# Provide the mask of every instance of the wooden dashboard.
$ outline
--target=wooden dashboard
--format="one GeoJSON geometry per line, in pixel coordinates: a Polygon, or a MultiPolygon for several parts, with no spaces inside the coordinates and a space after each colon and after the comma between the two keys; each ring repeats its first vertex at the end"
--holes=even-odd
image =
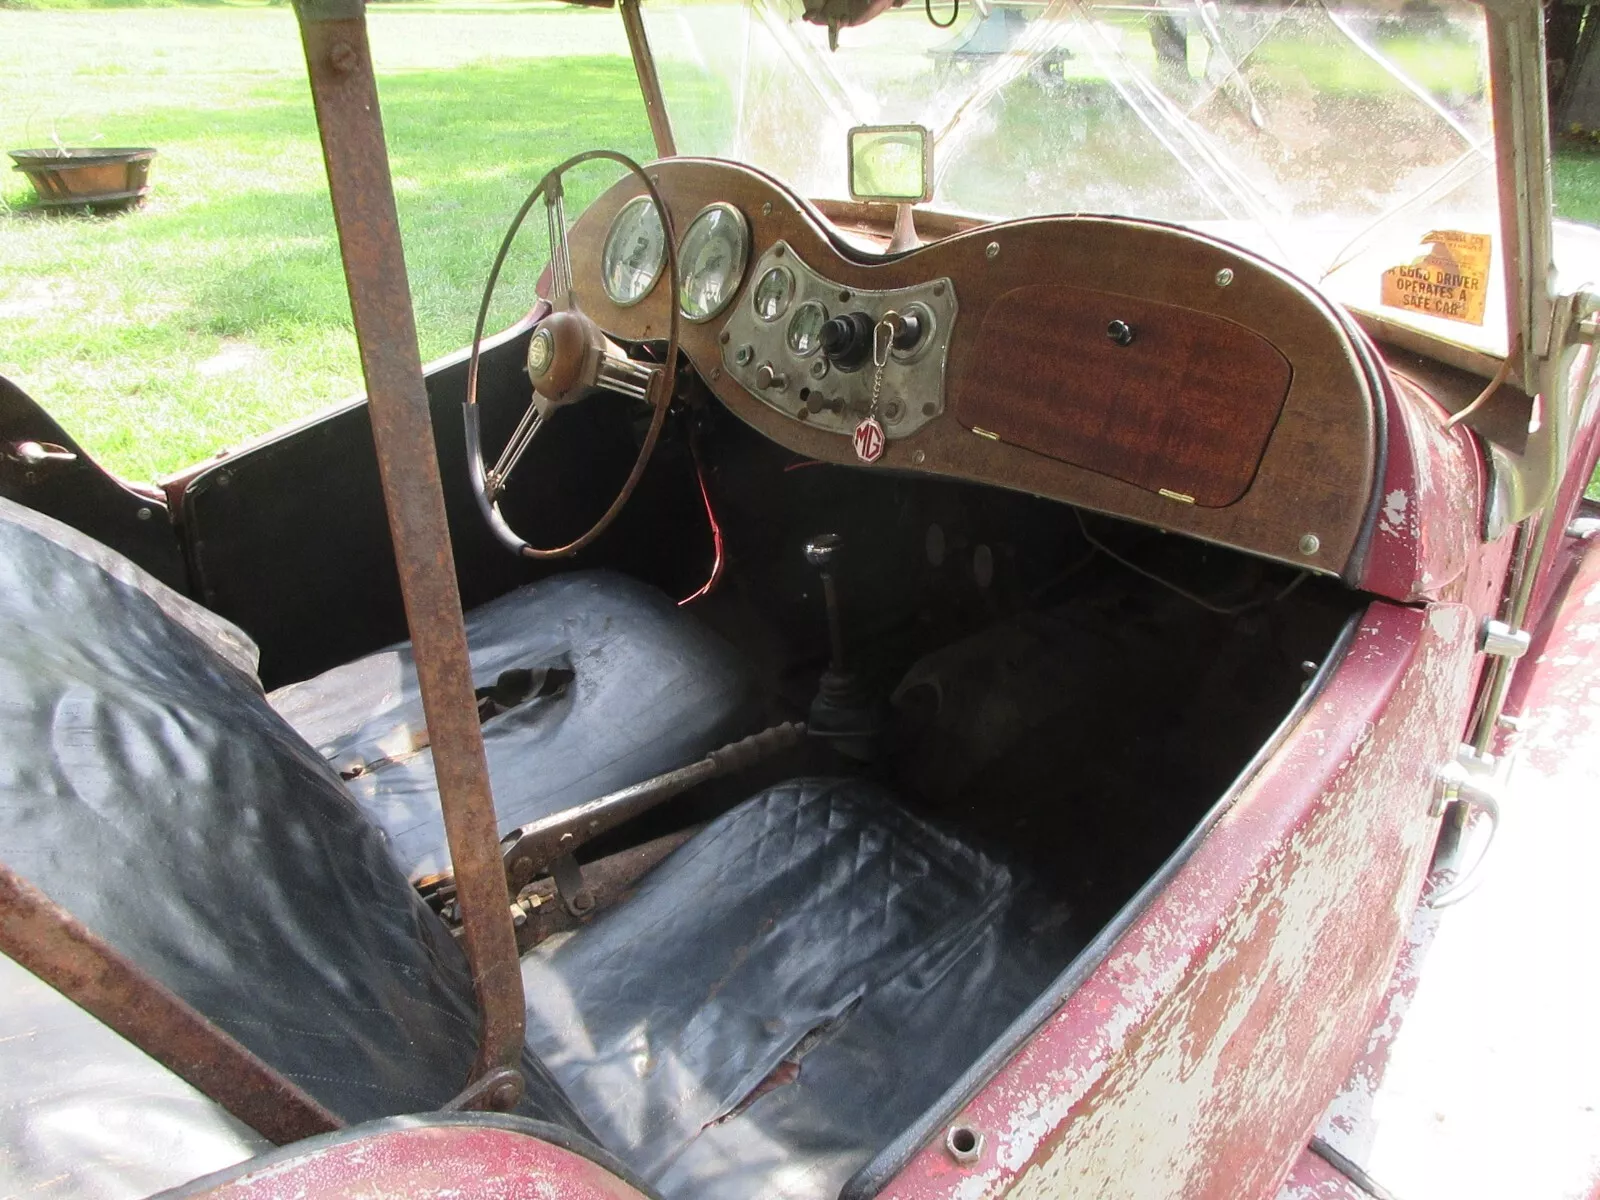
{"type": "MultiPolygon", "coordinates": [[[[748,424],[799,455],[863,469],[924,472],[999,485],[1181,532],[1317,571],[1347,575],[1360,542],[1378,472],[1380,406],[1353,337],[1330,306],[1289,274],[1224,244],[1174,227],[1114,218],[1052,217],[980,226],[893,258],[855,248],[827,228],[821,215],[776,182],[744,166],[715,160],[673,159],[649,166],[679,238],[699,211],[718,202],[735,206],[749,225],[750,249],[738,290],[726,309],[704,323],[681,322],[682,349],[720,401],[748,424]],[[907,394],[913,414],[873,465],[862,465],[840,417],[830,429],[804,412],[780,411],[735,364],[735,319],[750,302],[758,265],[786,252],[849,299],[859,295],[954,295],[942,342],[942,395],[907,394]]],[[[601,197],[575,221],[569,235],[576,296],[584,311],[619,341],[665,337],[668,287],[661,282],[635,307],[612,304],[599,282],[603,243],[615,214],[643,188],[629,177],[601,197]]],[[[807,378],[804,362],[780,363],[765,377],[796,393],[807,378]]]]}

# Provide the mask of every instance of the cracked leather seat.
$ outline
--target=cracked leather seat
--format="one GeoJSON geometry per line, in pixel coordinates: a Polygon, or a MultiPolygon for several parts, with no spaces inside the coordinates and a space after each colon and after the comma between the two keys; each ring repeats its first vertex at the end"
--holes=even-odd
{"type": "MultiPolygon", "coordinates": [[[[266,701],[254,676],[253,646],[235,629],[64,526],[0,500],[0,857],[137,965],[349,1123],[439,1108],[462,1088],[476,1049],[477,1017],[468,966],[453,937],[412,888],[382,832],[329,765],[266,701]]],[[[558,1125],[607,1149],[666,1196],[828,1198],[961,1076],[984,1046],[1023,1011],[1060,961],[1059,915],[1033,901],[1010,869],[907,813],[879,788],[856,780],[796,780],[765,790],[713,822],[653,871],[623,903],[524,959],[529,1022],[521,1113],[558,1125]]],[[[6,1026],[12,1054],[50,1053],[48,1068],[15,1070],[0,1113],[9,1144],[30,1146],[27,1156],[0,1155],[0,1192],[23,1192],[66,1177],[82,1195],[105,1195],[107,1153],[124,1173],[158,1165],[173,1181],[217,1166],[204,1105],[185,1100],[133,1113],[114,1133],[62,1119],[86,1102],[77,1080],[104,1039],[44,1040],[6,1026]],[[141,1120],[184,1121],[189,1106],[196,1136],[175,1139],[141,1120]]]]}
{"type": "MultiPolygon", "coordinates": [[[[594,570],[552,577],[518,589],[467,613],[466,626],[474,680],[486,707],[484,741],[502,832],[678,767],[756,728],[760,714],[755,681],[729,645],[655,589],[612,571],[594,570]]],[[[404,642],[272,693],[272,705],[338,770],[362,808],[388,835],[396,858],[414,881],[448,869],[449,856],[410,643],[404,642]]]]}

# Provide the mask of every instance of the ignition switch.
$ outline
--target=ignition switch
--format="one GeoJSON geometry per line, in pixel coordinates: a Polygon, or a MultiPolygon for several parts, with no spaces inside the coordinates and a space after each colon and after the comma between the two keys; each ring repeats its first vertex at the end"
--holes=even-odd
{"type": "MultiPolygon", "coordinates": [[[[873,333],[877,320],[864,311],[853,311],[830,319],[822,325],[819,336],[823,352],[836,367],[847,370],[855,369],[866,362],[871,352],[873,333]]],[[[894,327],[891,344],[894,349],[903,353],[912,350],[923,337],[923,319],[913,312],[902,314],[890,312],[884,316],[894,327]]]]}

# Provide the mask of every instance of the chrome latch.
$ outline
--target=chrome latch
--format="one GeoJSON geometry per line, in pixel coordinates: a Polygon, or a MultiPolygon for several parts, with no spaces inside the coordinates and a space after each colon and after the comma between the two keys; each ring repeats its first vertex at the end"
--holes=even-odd
{"type": "Polygon", "coordinates": [[[1520,658],[1527,652],[1531,644],[1531,636],[1527,631],[1513,628],[1500,620],[1489,619],[1484,622],[1480,636],[1479,650],[1486,655],[1510,659],[1520,658]]]}
{"type": "Polygon", "coordinates": [[[1476,752],[1471,745],[1462,744],[1454,760],[1439,769],[1429,816],[1443,818],[1431,872],[1442,881],[1426,902],[1431,908],[1445,907],[1465,897],[1478,883],[1481,867],[1500,824],[1502,773],[1493,754],[1476,752]],[[1469,868],[1463,869],[1467,838],[1474,809],[1489,819],[1489,834],[1469,868]]]}
{"type": "Polygon", "coordinates": [[[1571,538],[1581,540],[1590,540],[1600,533],[1600,517],[1577,517],[1566,528],[1566,535],[1571,538]]]}

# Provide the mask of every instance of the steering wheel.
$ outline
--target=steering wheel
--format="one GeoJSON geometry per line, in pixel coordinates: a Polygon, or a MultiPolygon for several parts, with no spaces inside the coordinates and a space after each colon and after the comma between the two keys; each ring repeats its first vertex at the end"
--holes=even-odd
{"type": "Polygon", "coordinates": [[[516,554],[543,560],[572,555],[594,541],[614,520],[635,489],[656,446],[673,395],[679,344],[679,268],[669,213],[654,183],[634,160],[610,150],[591,150],[569,158],[540,179],[513,219],[491,268],[475,325],[467,373],[464,408],[469,475],[478,504],[495,535],[516,554]],[[663,225],[668,282],[669,327],[664,363],[654,365],[632,359],[580,310],[574,290],[563,203],[562,176],[576,166],[597,159],[619,163],[642,183],[663,225]],[[566,545],[546,549],[535,547],[510,528],[497,504],[509,478],[553,410],[586,397],[596,389],[606,389],[648,402],[655,411],[633,467],[611,504],[588,531],[566,545]],[[545,201],[550,247],[548,311],[534,324],[527,354],[527,371],[535,389],[532,400],[493,466],[486,469],[481,438],[477,390],[480,350],[487,316],[500,271],[525,218],[541,196],[545,201]]]}

